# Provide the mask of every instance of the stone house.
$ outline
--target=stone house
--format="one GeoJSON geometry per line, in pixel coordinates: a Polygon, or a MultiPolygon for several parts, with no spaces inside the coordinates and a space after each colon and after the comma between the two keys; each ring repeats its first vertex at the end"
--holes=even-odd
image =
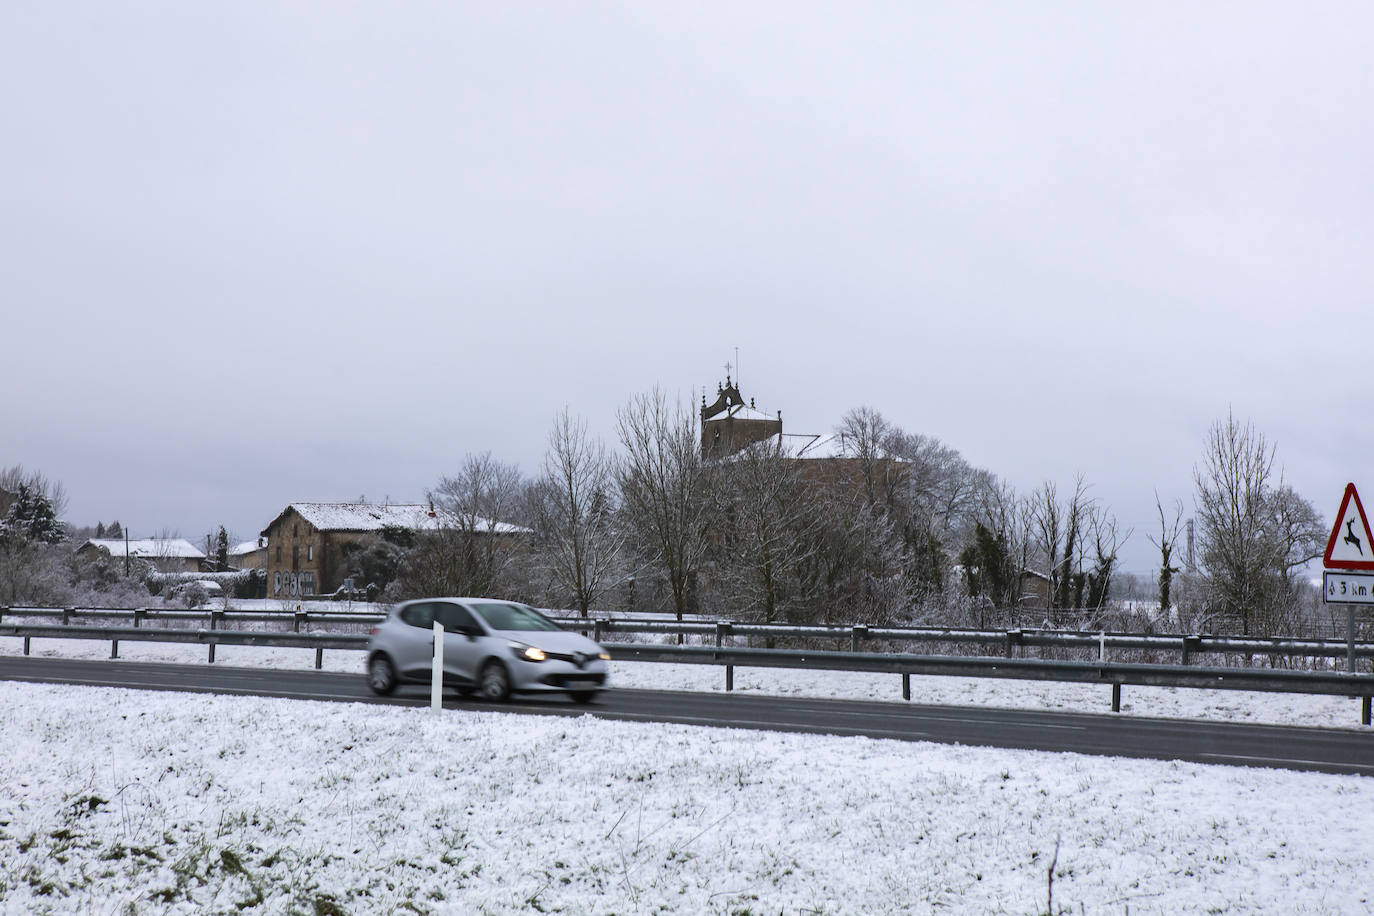
{"type": "MultiPolygon", "coordinates": [[[[365,545],[388,527],[404,528],[414,531],[437,530],[442,522],[430,506],[421,504],[315,503],[298,502],[291,504],[260,533],[267,546],[262,567],[266,569],[268,597],[288,598],[321,594],[332,594],[344,585],[348,567],[348,547],[365,545]]],[[[528,533],[528,529],[506,523],[481,521],[481,529],[497,536],[528,533]]]]}
{"type": "Polygon", "coordinates": [[[207,570],[207,555],[186,540],[179,538],[147,538],[143,539],[89,539],[77,549],[76,556],[91,561],[104,557],[116,561],[133,560],[148,564],[163,573],[202,572],[207,570]]]}
{"type": "Polygon", "coordinates": [[[228,551],[229,565],[232,569],[241,570],[265,568],[267,559],[267,539],[261,536],[253,540],[231,546],[228,551]]]}

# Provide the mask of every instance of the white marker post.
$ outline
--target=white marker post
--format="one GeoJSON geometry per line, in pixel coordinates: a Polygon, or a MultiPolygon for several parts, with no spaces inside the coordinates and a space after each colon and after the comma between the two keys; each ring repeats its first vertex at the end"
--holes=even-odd
{"type": "Polygon", "coordinates": [[[444,628],[439,621],[435,620],[433,624],[434,636],[434,644],[431,691],[431,710],[440,711],[443,680],[443,645],[444,628]]]}

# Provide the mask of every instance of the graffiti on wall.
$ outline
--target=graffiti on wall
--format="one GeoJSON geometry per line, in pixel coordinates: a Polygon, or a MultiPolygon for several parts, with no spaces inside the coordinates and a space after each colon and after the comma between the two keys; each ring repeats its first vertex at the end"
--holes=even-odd
{"type": "Polygon", "coordinates": [[[274,596],[296,597],[315,594],[315,571],[292,572],[288,571],[276,571],[273,575],[273,592],[274,596]]]}

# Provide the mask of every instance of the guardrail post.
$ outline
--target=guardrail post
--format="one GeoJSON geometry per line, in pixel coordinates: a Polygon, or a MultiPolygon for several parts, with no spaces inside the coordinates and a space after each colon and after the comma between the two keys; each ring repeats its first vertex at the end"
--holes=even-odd
{"type": "Polygon", "coordinates": [[[145,608],[136,608],[133,613],[133,626],[137,628],[141,627],[141,624],[145,617],[147,612],[145,608]]]}
{"type": "Polygon", "coordinates": [[[294,614],[294,632],[300,633],[302,623],[308,619],[308,615],[298,610],[294,614]]]}
{"type": "Polygon", "coordinates": [[[603,627],[603,620],[599,618],[594,620],[593,639],[594,641],[600,643],[602,639],[603,627]]]}
{"type": "Polygon", "coordinates": [[[910,677],[911,677],[909,672],[904,672],[902,675],[902,693],[903,699],[909,701],[911,698],[910,677]]]}
{"type": "Polygon", "coordinates": [[[322,668],[323,648],[317,648],[315,650],[315,670],[321,670],[322,668]]]}
{"type": "Polygon", "coordinates": [[[1022,634],[1020,630],[1008,630],[1005,634],[1006,644],[1005,653],[1005,657],[1009,658],[1013,657],[1013,648],[1021,644],[1021,640],[1022,634]]]}
{"type": "Polygon", "coordinates": [[[1351,604],[1348,607],[1347,653],[1347,671],[1352,674],[1356,674],[1355,639],[1355,605],[1351,604]]]}
{"type": "Polygon", "coordinates": [[[118,652],[119,640],[115,638],[112,643],[110,658],[113,659],[118,659],[118,652]]]}
{"type": "Polygon", "coordinates": [[[733,691],[733,676],[734,666],[728,663],[725,667],[725,673],[726,677],[725,684],[725,688],[727,692],[733,691]]]}
{"type": "Polygon", "coordinates": [[[215,661],[215,655],[216,645],[214,642],[210,642],[208,652],[208,663],[212,665],[215,661]]]}
{"type": "Polygon", "coordinates": [[[852,628],[851,637],[851,652],[859,652],[859,642],[861,638],[867,638],[868,627],[865,625],[857,625],[852,628]]]}
{"type": "Polygon", "coordinates": [[[210,629],[213,630],[219,629],[219,623],[221,623],[223,618],[223,612],[221,611],[212,610],[210,613],[210,629]]]}
{"type": "Polygon", "coordinates": [[[1112,710],[1115,714],[1120,712],[1121,696],[1121,685],[1117,683],[1112,684],[1112,710]]]}
{"type": "Polygon", "coordinates": [[[1189,664],[1193,653],[1200,651],[1201,647],[1200,635],[1183,636],[1182,644],[1181,664],[1185,666],[1189,664]]]}
{"type": "Polygon", "coordinates": [[[1362,703],[1361,724],[1367,727],[1371,725],[1371,698],[1369,695],[1362,697],[1362,703]]]}
{"type": "Polygon", "coordinates": [[[31,645],[31,637],[25,636],[23,639],[23,655],[28,656],[30,655],[31,645]]]}
{"type": "Polygon", "coordinates": [[[723,644],[723,637],[729,633],[731,629],[731,624],[727,622],[716,621],[715,638],[715,648],[721,648],[723,644]]]}
{"type": "Polygon", "coordinates": [[[70,624],[70,620],[71,614],[75,611],[75,607],[67,607],[63,609],[62,616],[62,624],[65,626],[70,624]]]}

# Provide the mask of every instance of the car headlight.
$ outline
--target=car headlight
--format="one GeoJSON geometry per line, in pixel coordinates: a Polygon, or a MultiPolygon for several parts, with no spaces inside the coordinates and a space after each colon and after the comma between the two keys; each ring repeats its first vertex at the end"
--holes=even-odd
{"type": "Polygon", "coordinates": [[[547,660],[547,655],[543,650],[533,646],[513,642],[509,644],[512,652],[516,657],[522,660],[536,662],[541,662],[547,660]]]}
{"type": "Polygon", "coordinates": [[[610,654],[604,651],[602,651],[598,656],[600,660],[607,661],[611,660],[610,654]]]}

